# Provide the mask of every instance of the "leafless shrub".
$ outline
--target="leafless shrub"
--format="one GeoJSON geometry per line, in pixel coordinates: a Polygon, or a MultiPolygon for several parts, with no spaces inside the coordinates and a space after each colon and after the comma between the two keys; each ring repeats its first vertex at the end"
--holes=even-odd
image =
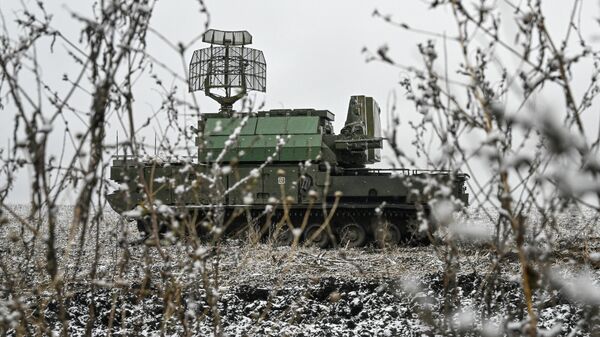
{"type": "MultiPolygon", "coordinates": [[[[196,155],[195,130],[181,126],[182,110],[200,117],[199,103],[178,95],[177,86],[185,87],[186,55],[197,39],[175,45],[148,24],[155,1],[113,1],[96,3],[90,17],[72,11],[72,18],[82,25],[77,40],[54,28],[52,17],[41,2],[19,8],[12,18],[19,29],[10,29],[3,11],[0,39],[0,109],[14,111],[14,130],[9,147],[0,151],[0,223],[5,242],[0,259],[0,333],[20,335],[131,333],[148,327],[142,313],[161,315],[149,329],[164,334],[197,335],[209,322],[212,335],[226,335],[220,305],[227,269],[255,266],[256,252],[235,247],[221,236],[235,217],[245,218],[251,230],[240,238],[256,246],[265,233],[276,228],[259,261],[269,261],[276,277],[260,306],[253,308],[247,334],[261,334],[260,325],[273,310],[287,277],[308,265],[344,264],[361,273],[382,261],[368,260],[364,267],[351,250],[336,254],[311,250],[299,239],[308,217],[295,229],[289,218],[290,205],[284,191],[257,217],[243,207],[227,218],[222,210],[225,196],[237,192],[245,203],[253,203],[242,189],[228,189],[222,181],[227,174],[237,174],[241,185],[254,183],[256,171],[243,175],[221,160],[229,149],[215,155],[215,164],[195,171],[189,158],[196,155]],[[108,167],[114,154],[134,161],[133,168],[143,170],[140,160],[147,157],[152,172],[165,162],[178,163],[175,181],[143,180],[130,183],[125,192],[141,191],[144,197],[138,208],[117,219],[105,211],[107,190],[124,186],[110,186],[108,167]],[[161,203],[156,193],[166,182],[182,197],[191,188],[203,188],[208,198],[206,210],[190,216],[161,203]],[[61,78],[67,89],[56,89],[42,71],[48,62],[39,58],[39,48],[48,48],[69,58],[75,68],[61,78]],[[136,83],[140,78],[151,79],[162,100],[160,109],[141,121],[135,113],[136,83]],[[148,54],[146,40],[149,34],[163,41],[184,66],[175,70],[148,54]],[[18,176],[31,170],[30,207],[21,208],[10,203],[9,195],[18,176]],[[128,219],[149,217],[148,237],[138,240],[128,219]],[[276,238],[285,232],[292,248],[278,251],[276,238]],[[105,131],[108,125],[119,130],[119,139],[112,143],[105,131]],[[74,300],[86,305],[85,315],[71,312],[74,300]],[[157,136],[153,146],[142,133],[151,127],[157,136]],[[75,204],[71,209],[57,206],[71,198],[75,204]],[[211,236],[198,238],[198,223],[211,236]],[[282,210],[283,217],[273,217],[274,210],[282,210]],[[69,324],[77,319],[81,329],[69,324]],[[118,223],[116,230],[106,223],[118,223]]],[[[600,135],[592,136],[588,125],[598,92],[598,53],[585,38],[577,18],[583,2],[575,0],[566,33],[559,42],[550,32],[541,1],[427,1],[432,10],[446,8],[457,23],[453,35],[428,32],[375,11],[374,15],[406,31],[426,35],[431,39],[418,46],[423,66],[405,66],[388,55],[391,47],[386,44],[367,57],[402,69],[406,76],[400,84],[422,119],[409,125],[415,130],[414,153],[398,142],[400,116],[393,106],[389,112],[393,123],[386,134],[394,155],[391,162],[400,168],[422,163],[430,168],[469,172],[472,206],[461,214],[463,204],[448,193],[448,182],[426,179],[412,183],[425,185],[414,194],[431,197],[431,214],[422,206],[416,226],[434,243],[433,249],[445,272],[434,280],[443,294],[441,303],[433,304],[420,285],[407,283],[392,296],[407,297],[431,333],[460,335],[499,334],[546,335],[559,332],[560,326],[546,326],[539,320],[549,302],[558,298],[577,307],[580,319],[571,334],[593,332],[598,325],[598,286],[588,271],[599,266],[597,227],[600,186],[598,182],[600,135]],[[477,284],[478,308],[461,307],[461,283],[477,284]],[[486,255],[484,272],[463,262],[472,254],[486,255]],[[514,260],[518,261],[518,282],[506,281],[514,260]],[[564,222],[573,222],[572,213],[578,219],[577,236],[565,229],[564,222]],[[562,105],[544,103],[547,97],[561,93],[562,105]],[[508,296],[512,306],[499,313],[503,296],[508,296]],[[583,92],[574,91],[573,82],[588,81],[583,92]],[[515,36],[504,36],[503,26],[515,27],[515,36]],[[511,9],[508,17],[499,10],[499,5],[511,9]],[[573,263],[561,266],[561,257],[572,259],[573,263]]],[[[331,236],[331,211],[313,237],[324,232],[331,236]]],[[[337,289],[326,296],[331,303],[348,300],[337,289]]],[[[261,106],[249,97],[243,103],[243,111],[254,111],[261,106]]],[[[197,3],[208,28],[209,16],[203,1],[197,3]]],[[[394,285],[372,286],[378,295],[394,285]]],[[[234,121],[244,124],[244,116],[234,121]]]]}
{"type": "MultiPolygon", "coordinates": [[[[428,1],[431,11],[446,10],[453,18],[456,26],[445,33],[428,32],[412,23],[395,22],[393,16],[374,12],[375,16],[405,31],[426,35],[429,39],[418,46],[423,66],[407,66],[388,57],[390,46],[383,46],[374,53],[367,52],[368,59],[380,61],[401,68],[406,75],[401,84],[407,97],[423,118],[414,124],[416,155],[435,169],[464,170],[470,174],[471,208],[484,213],[488,221],[495,224],[495,233],[468,220],[448,218],[452,213],[451,204],[433,200],[432,208],[445,234],[437,249],[446,263],[448,309],[459,310],[450,304],[456,287],[456,276],[465,268],[457,262],[460,256],[471,251],[461,241],[484,240],[494,255],[480,290],[485,294],[493,285],[506,257],[516,253],[519,262],[524,316],[516,331],[533,336],[545,334],[538,320],[543,309],[545,293],[563,289],[552,281],[556,254],[597,240],[596,217],[584,226],[585,234],[563,246],[557,244],[569,237],[561,227],[561,214],[580,214],[586,209],[597,215],[599,200],[596,161],[600,135],[593,136],[593,126],[598,122],[591,116],[598,91],[598,52],[581,29],[582,0],[572,2],[569,22],[562,37],[552,33],[544,9],[549,4],[542,1],[428,1]],[[505,33],[515,31],[514,37],[505,33]],[[558,94],[562,103],[556,104],[558,94]]],[[[402,166],[416,160],[406,157],[395,137],[400,118],[396,117],[388,136],[402,166]]],[[[597,321],[597,306],[587,302],[585,311],[590,313],[572,332],[592,330],[597,321]]],[[[452,317],[449,313],[440,321],[432,321],[441,333],[460,333],[453,328],[452,317]]],[[[576,293],[593,297],[597,292],[589,283],[567,297],[578,303],[576,293]]],[[[516,326],[507,320],[503,325],[508,333],[516,326]]],[[[591,267],[585,257],[578,269],[591,267]]],[[[486,297],[487,305],[493,305],[494,300],[486,297]]]]}

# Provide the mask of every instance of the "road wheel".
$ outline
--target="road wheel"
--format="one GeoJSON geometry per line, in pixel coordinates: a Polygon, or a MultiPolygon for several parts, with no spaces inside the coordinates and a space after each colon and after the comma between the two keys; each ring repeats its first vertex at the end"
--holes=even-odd
{"type": "Polygon", "coordinates": [[[344,225],[340,231],[340,244],[342,247],[353,248],[361,247],[365,244],[366,240],[366,233],[365,229],[361,226],[355,223],[350,223],[345,225],[344,225]]]}
{"type": "Polygon", "coordinates": [[[401,238],[401,234],[400,230],[398,226],[388,221],[375,225],[374,237],[377,243],[381,248],[388,247],[392,247],[397,246],[401,238]]]}
{"type": "Polygon", "coordinates": [[[278,246],[290,246],[292,243],[294,239],[293,233],[292,232],[287,225],[288,224],[284,224],[279,230],[276,229],[274,233],[273,232],[275,244],[278,246]]]}
{"type": "Polygon", "coordinates": [[[407,220],[407,233],[404,239],[409,245],[414,246],[420,246],[429,245],[431,242],[428,233],[433,234],[437,228],[436,224],[430,222],[427,232],[420,231],[420,227],[421,223],[415,218],[411,218],[407,220]]]}
{"type": "Polygon", "coordinates": [[[305,232],[304,238],[307,245],[315,246],[320,248],[324,248],[328,247],[330,240],[328,233],[326,228],[324,228],[319,232],[321,225],[315,224],[308,226],[305,232]]]}

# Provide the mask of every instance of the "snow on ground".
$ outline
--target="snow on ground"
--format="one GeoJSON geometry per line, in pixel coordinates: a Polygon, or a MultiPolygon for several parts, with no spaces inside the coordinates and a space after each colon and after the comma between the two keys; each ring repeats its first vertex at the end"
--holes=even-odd
{"type": "MultiPolygon", "coordinates": [[[[73,208],[65,206],[58,208],[57,248],[64,285],[66,315],[70,335],[84,335],[87,328],[95,336],[105,336],[112,321],[113,335],[156,334],[205,336],[214,333],[215,326],[222,326],[224,335],[309,336],[374,336],[433,335],[442,331],[469,332],[494,336],[503,331],[513,335],[521,335],[526,314],[520,304],[523,300],[518,259],[515,252],[507,253],[494,270],[494,254],[485,242],[464,243],[460,246],[455,280],[444,272],[448,251],[431,246],[405,247],[383,250],[372,248],[328,250],[305,248],[274,247],[267,244],[250,245],[232,241],[225,242],[216,250],[203,247],[200,253],[211,255],[210,264],[202,265],[189,259],[195,252],[181,243],[165,246],[161,257],[156,247],[133,243],[138,236],[134,225],[122,222],[111,210],[105,211],[100,226],[87,229],[86,242],[79,246],[78,230],[69,229],[73,208]],[[207,295],[202,270],[209,270],[211,276],[216,267],[219,271],[218,284],[208,280],[219,293],[217,325],[207,295]],[[94,325],[89,327],[90,304],[94,304],[94,325]],[[96,270],[94,281],[89,282],[92,268],[96,270]],[[94,266],[96,247],[98,247],[98,263],[94,266]],[[68,245],[70,236],[76,244],[68,245]]],[[[14,334],[22,318],[15,309],[19,304],[28,308],[29,319],[43,313],[52,330],[60,332],[60,301],[48,292],[49,282],[45,268],[45,249],[43,240],[37,240],[35,250],[23,248],[19,223],[12,217],[8,224],[0,226],[0,250],[2,266],[0,297],[0,333],[14,334]],[[6,287],[10,284],[22,295],[18,298],[11,297],[6,287]]],[[[600,242],[594,211],[560,215],[553,238],[543,238],[554,248],[550,260],[558,283],[586,272],[589,281],[576,283],[590,292],[588,298],[598,290],[595,285],[599,279],[600,242]]],[[[537,291],[536,299],[540,330],[562,334],[587,335],[597,327],[579,323],[590,314],[589,303],[573,301],[578,289],[565,287],[563,291],[537,291]]],[[[495,228],[483,211],[471,210],[469,217],[456,220],[463,224],[462,233],[480,235],[495,228]]],[[[27,216],[27,206],[13,206],[19,216],[27,216]]],[[[38,230],[46,231],[42,223],[38,230]]]]}

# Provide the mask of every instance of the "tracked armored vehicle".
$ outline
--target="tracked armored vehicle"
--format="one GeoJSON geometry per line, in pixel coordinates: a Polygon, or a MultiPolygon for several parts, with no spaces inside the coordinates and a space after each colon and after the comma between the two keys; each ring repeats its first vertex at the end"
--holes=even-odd
{"type": "MultiPolygon", "coordinates": [[[[247,31],[231,32],[208,30],[202,39],[212,46],[197,50],[192,57],[189,80],[190,91],[200,90],[221,104],[220,112],[203,114],[198,123],[196,143],[199,155],[193,160],[142,159],[125,155],[115,156],[109,177],[121,187],[106,196],[113,210],[136,219],[140,230],[148,234],[185,227],[199,235],[208,237],[238,235],[252,232],[258,237],[270,237],[286,244],[294,240],[313,243],[321,247],[334,246],[359,247],[371,242],[394,244],[421,237],[424,231],[418,231],[419,217],[428,217],[432,198],[445,200],[455,208],[468,203],[465,184],[468,176],[457,172],[408,169],[379,169],[366,167],[380,161],[383,144],[380,122],[380,107],[371,96],[351,96],[345,123],[338,135],[333,128],[334,114],[328,110],[308,109],[282,109],[243,113],[233,111],[233,104],[250,90],[266,91],[266,64],[261,51],[246,47],[253,39],[247,31]]],[[[430,220],[429,230],[435,228],[435,219],[430,220]]]]}

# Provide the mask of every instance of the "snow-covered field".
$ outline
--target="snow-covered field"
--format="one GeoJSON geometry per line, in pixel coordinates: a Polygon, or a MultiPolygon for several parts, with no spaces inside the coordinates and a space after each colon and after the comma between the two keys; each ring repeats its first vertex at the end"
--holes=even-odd
{"type": "MultiPolygon", "coordinates": [[[[68,321],[67,332],[71,335],[84,335],[87,331],[96,336],[105,336],[110,329],[113,335],[186,335],[203,336],[221,332],[225,335],[292,336],[379,336],[432,335],[450,331],[465,335],[521,335],[526,318],[517,253],[509,252],[498,261],[491,247],[482,238],[494,228],[482,211],[472,211],[468,218],[460,221],[462,229],[453,233],[461,237],[455,255],[445,247],[423,246],[381,250],[372,248],[329,250],[306,248],[273,247],[267,244],[252,245],[229,241],[217,247],[200,247],[194,250],[180,242],[159,249],[135,242],[138,236],[133,224],[124,223],[110,210],[105,211],[99,226],[86,229],[85,242],[80,246],[79,228],[70,228],[73,207],[63,206],[58,209],[57,243],[62,299],[56,296],[57,285],[51,283],[46,271],[44,234],[35,242],[22,243],[21,224],[13,217],[0,227],[0,334],[30,334],[41,330],[61,332],[61,316],[68,321]],[[469,240],[461,236],[478,236],[482,242],[469,240]],[[446,273],[451,263],[453,273],[446,273]]],[[[546,335],[594,335],[598,333],[600,288],[595,285],[600,278],[600,238],[594,212],[561,214],[557,227],[539,238],[549,247],[542,270],[553,270],[558,287],[541,287],[535,294],[539,329],[546,335]]],[[[27,206],[11,206],[19,216],[27,215],[27,206]]],[[[40,223],[39,232],[45,233],[45,225],[40,223]]]]}

